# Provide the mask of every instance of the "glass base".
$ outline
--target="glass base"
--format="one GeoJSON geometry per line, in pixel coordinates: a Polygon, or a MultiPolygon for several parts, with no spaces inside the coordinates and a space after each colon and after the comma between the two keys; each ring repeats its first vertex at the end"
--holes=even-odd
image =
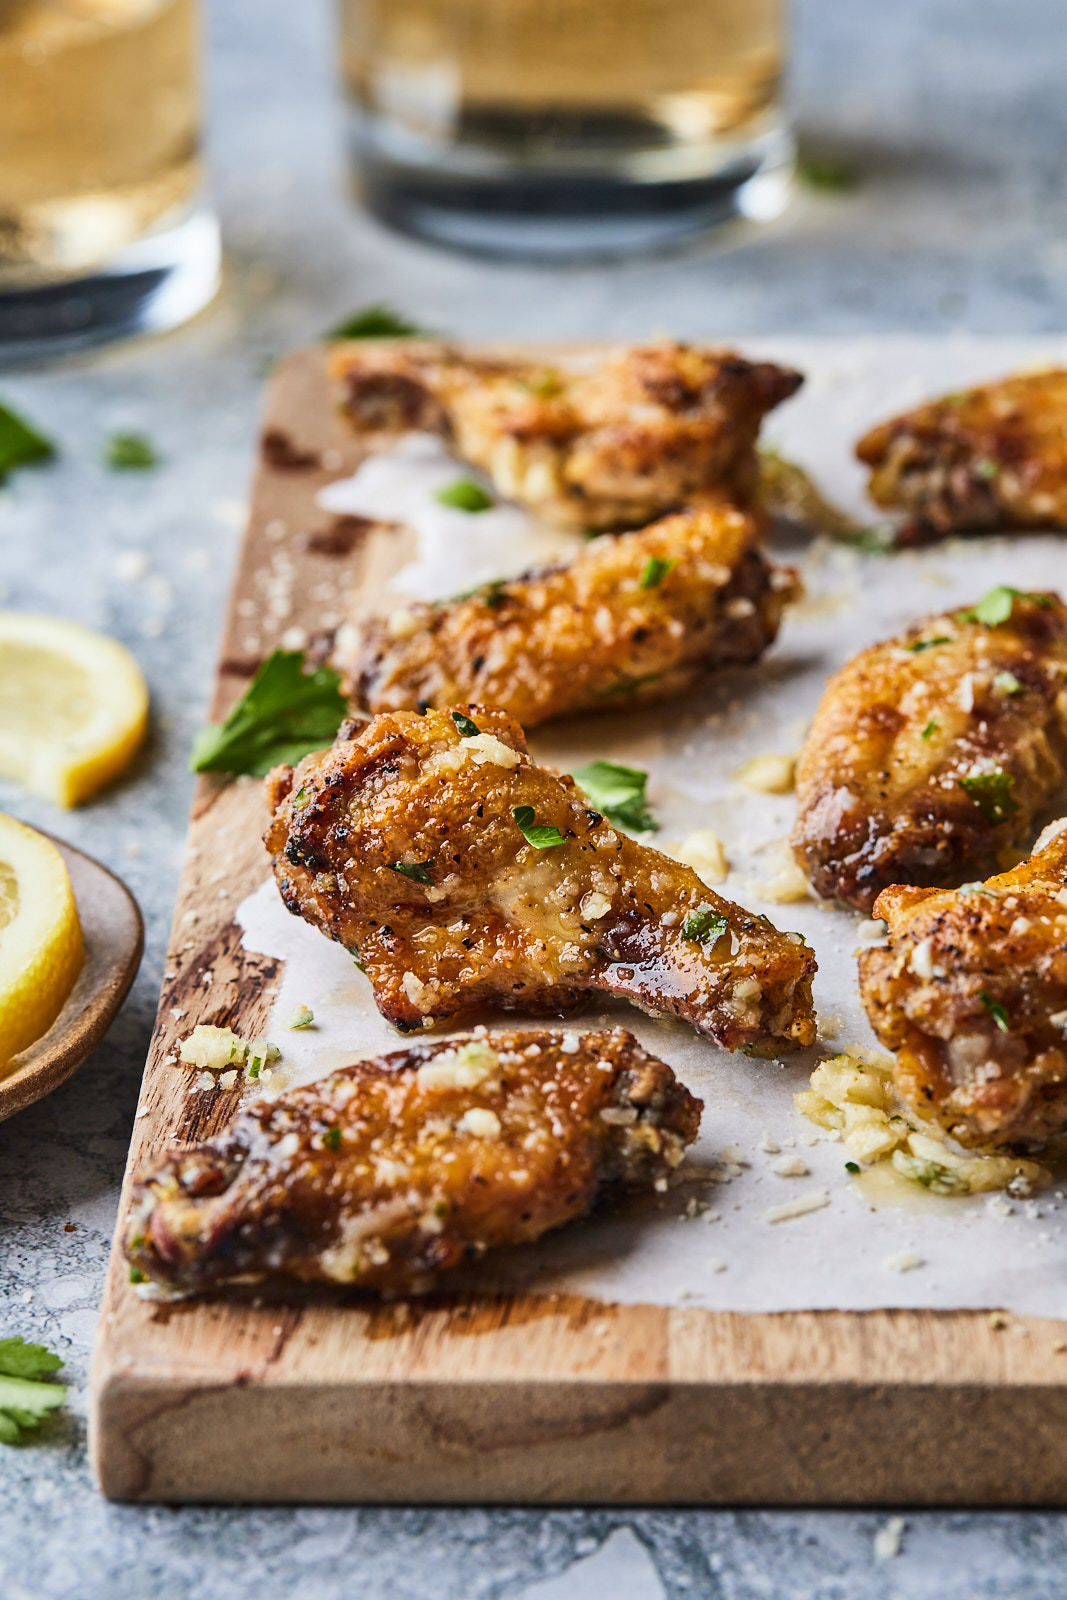
{"type": "Polygon", "coordinates": [[[708,174],[651,178],[509,168],[480,172],[405,161],[380,146],[367,120],[358,117],[353,131],[354,163],[359,194],[369,210],[387,224],[407,234],[460,251],[499,258],[566,263],[645,253],[679,245],[738,222],[769,222],[783,213],[792,195],[795,154],[793,137],[783,128],[761,138],[708,174]]]}
{"type": "Polygon", "coordinates": [[[200,208],[173,225],[142,238],[101,269],[90,275],[32,287],[0,288],[0,364],[10,366],[65,355],[119,339],[171,330],[192,318],[213,299],[220,283],[221,247],[218,223],[212,212],[200,208]]]}

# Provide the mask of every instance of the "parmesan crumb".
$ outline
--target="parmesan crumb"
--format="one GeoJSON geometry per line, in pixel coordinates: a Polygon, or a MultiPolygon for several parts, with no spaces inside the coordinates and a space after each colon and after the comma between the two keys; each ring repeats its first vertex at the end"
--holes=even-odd
{"type": "Polygon", "coordinates": [[[498,1116],[491,1109],[475,1107],[468,1110],[461,1119],[459,1125],[462,1130],[476,1137],[489,1140],[497,1140],[501,1131],[501,1125],[498,1116]]]}
{"type": "Polygon", "coordinates": [[[783,1155],[772,1165],[771,1169],[778,1177],[801,1177],[809,1175],[810,1169],[804,1157],[796,1153],[783,1155]]]}
{"type": "Polygon", "coordinates": [[[887,1270],[898,1274],[917,1269],[925,1264],[925,1258],[915,1251],[910,1249],[903,1249],[883,1259],[883,1267],[887,1270]]]}
{"type": "Polygon", "coordinates": [[[733,773],[735,783],[753,793],[774,794],[787,794],[794,788],[795,758],[785,754],[766,754],[747,761],[733,773]]]}
{"type": "Polygon", "coordinates": [[[899,1516],[892,1516],[877,1532],[874,1539],[874,1554],[876,1561],[885,1561],[897,1558],[901,1552],[903,1536],[907,1525],[905,1519],[899,1516]]]}
{"type": "Polygon", "coordinates": [[[763,1213],[763,1220],[769,1224],[774,1224],[827,1207],[830,1203],[830,1195],[825,1188],[816,1188],[809,1191],[777,1206],[773,1206],[763,1213]]]}

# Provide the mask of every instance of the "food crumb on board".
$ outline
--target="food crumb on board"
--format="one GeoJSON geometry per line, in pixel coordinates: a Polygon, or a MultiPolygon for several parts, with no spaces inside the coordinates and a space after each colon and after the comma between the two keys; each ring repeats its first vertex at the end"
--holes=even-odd
{"type": "Polygon", "coordinates": [[[769,1154],[778,1154],[781,1148],[780,1144],[772,1138],[769,1133],[763,1132],[760,1139],[758,1148],[764,1153],[769,1154]]]}
{"type": "Polygon", "coordinates": [[[727,1262],[720,1258],[714,1257],[709,1260],[707,1264],[710,1271],[717,1274],[727,1270],[727,1262]]]}
{"type": "Polygon", "coordinates": [[[794,786],[795,758],[784,754],[765,754],[751,759],[740,766],[733,774],[734,782],[753,793],[772,794],[785,794],[791,792],[794,786]]]}
{"type": "Polygon", "coordinates": [[[903,1517],[893,1516],[876,1532],[873,1545],[875,1561],[885,1561],[897,1558],[901,1552],[903,1537],[907,1524],[903,1517]]]}
{"type": "Polygon", "coordinates": [[[989,1312],[988,1319],[988,1325],[994,1331],[1002,1331],[1009,1326],[1008,1318],[1001,1312],[989,1312]]]}
{"type": "Polygon", "coordinates": [[[883,1259],[883,1267],[887,1270],[898,1274],[917,1269],[925,1265],[925,1258],[914,1249],[903,1249],[883,1259]]]}
{"type": "Polygon", "coordinates": [[[804,1157],[797,1153],[782,1155],[771,1167],[772,1172],[779,1177],[801,1177],[809,1175],[810,1169],[804,1157]]]}
{"type": "Polygon", "coordinates": [[[772,1224],[798,1217],[830,1205],[830,1193],[824,1188],[816,1188],[783,1203],[772,1207],[763,1213],[764,1222],[772,1224]]]}

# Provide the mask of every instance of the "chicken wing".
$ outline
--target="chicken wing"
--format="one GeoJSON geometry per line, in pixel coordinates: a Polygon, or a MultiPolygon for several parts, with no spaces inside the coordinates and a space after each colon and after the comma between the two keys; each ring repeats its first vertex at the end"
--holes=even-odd
{"type": "Polygon", "coordinates": [[[706,668],[756,659],[775,637],[784,606],[799,590],[795,572],[772,567],[755,544],[757,526],[749,517],[729,507],[712,507],[674,515],[639,531],[593,541],[569,564],[484,588],[471,596],[443,604],[414,606],[365,625],[355,651],[339,660],[351,699],[372,711],[443,707],[470,700],[502,706],[528,728],[573,711],[610,708],[681,692],[706,668]]]}
{"type": "Polygon", "coordinates": [[[614,350],[595,361],[561,360],[558,364],[466,354],[440,346],[341,349],[334,358],[333,371],[342,388],[346,413],[360,430],[422,429],[448,434],[460,455],[489,474],[501,495],[522,502],[549,521],[563,527],[598,529],[639,526],[702,495],[746,506],[753,498],[758,479],[755,443],[763,416],[800,387],[801,375],[770,363],[751,363],[734,353],[666,342],[614,350]]]}
{"type": "Polygon", "coordinates": [[[126,1253],[136,1269],[153,1280],[188,1292],[237,1279],[284,1278],[401,1292],[425,1289],[434,1275],[501,1245],[526,1242],[585,1213],[605,1191],[649,1187],[676,1167],[698,1131],[702,1103],[677,1082],[670,1067],[644,1051],[629,1032],[618,1029],[593,1033],[512,1032],[414,1044],[403,1051],[345,1068],[309,1086],[244,1108],[221,1137],[166,1157],[138,1180],[125,1239],[126,1253]]]}
{"type": "Polygon", "coordinates": [[[719,898],[688,868],[619,833],[587,802],[572,780],[530,762],[521,727],[500,709],[467,706],[451,711],[383,713],[364,725],[344,725],[333,748],[276,771],[266,780],[272,818],[265,838],[286,907],[347,947],[363,962],[380,1012],[401,1031],[435,1024],[477,1005],[558,1011],[574,1008],[589,991],[612,992],[687,1020],[701,1033],[728,1048],[771,1054],[815,1036],[810,987],[816,961],[799,934],[780,934],[767,920],[719,898]]]}
{"type": "Polygon", "coordinates": [[[899,543],[923,543],[957,531],[1067,527],[1067,370],[1057,369],[1018,376],[944,397],[874,427],[857,443],[856,456],[872,469],[868,491],[878,506],[906,511],[910,520],[897,537],[899,543]]]}
{"type": "Polygon", "coordinates": [[[987,881],[951,891],[894,886],[883,891],[873,908],[889,925],[888,945],[860,955],[860,995],[875,1032],[896,1053],[895,1079],[902,1096],[923,1116],[934,1117],[963,1144],[1041,1144],[1067,1129],[1067,823],[1066,819],[1047,828],[1028,861],[987,881]]]}
{"type": "Polygon", "coordinates": [[[993,871],[1004,848],[1026,843],[1067,779],[1067,606],[1054,594],[1026,595],[1003,587],[992,591],[975,608],[929,617],[893,639],[863,651],[830,680],[801,752],[796,771],[798,814],[792,841],[797,858],[817,893],[868,910],[881,889],[895,883],[942,885],[993,871]]]}

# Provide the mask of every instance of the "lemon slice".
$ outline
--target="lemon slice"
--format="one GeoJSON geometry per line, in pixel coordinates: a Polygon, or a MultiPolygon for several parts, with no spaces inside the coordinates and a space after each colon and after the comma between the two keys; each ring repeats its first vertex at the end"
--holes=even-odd
{"type": "Polygon", "coordinates": [[[84,959],[83,937],[71,883],[63,859],[53,844],[40,834],[0,812],[0,1066],[50,1029],[72,989],[84,959]]]}
{"type": "Polygon", "coordinates": [[[61,806],[74,806],[104,786],[127,766],[143,740],[147,724],[148,690],[136,661],[120,643],[72,622],[35,614],[0,611],[0,773],[61,806]]]}

